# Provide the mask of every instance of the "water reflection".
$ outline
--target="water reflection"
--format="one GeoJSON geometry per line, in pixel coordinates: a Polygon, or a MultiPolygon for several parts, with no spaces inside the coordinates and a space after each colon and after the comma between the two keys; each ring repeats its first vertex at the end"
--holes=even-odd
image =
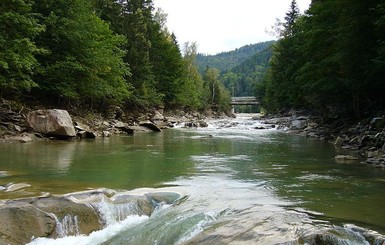
{"type": "Polygon", "coordinates": [[[13,172],[21,172],[32,168],[36,171],[44,171],[48,170],[53,171],[57,174],[64,175],[68,173],[70,169],[78,143],[79,142],[38,142],[40,143],[18,144],[5,144],[0,147],[2,158],[0,164],[0,168],[13,172]]]}

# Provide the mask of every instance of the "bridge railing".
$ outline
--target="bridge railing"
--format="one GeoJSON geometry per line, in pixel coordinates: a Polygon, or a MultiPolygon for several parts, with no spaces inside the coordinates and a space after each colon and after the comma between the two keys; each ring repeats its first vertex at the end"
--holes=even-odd
{"type": "Polygon", "coordinates": [[[232,97],[231,105],[259,105],[259,101],[254,97],[232,97]]]}
{"type": "Polygon", "coordinates": [[[255,97],[232,97],[232,101],[236,102],[237,101],[257,101],[255,97]]]}

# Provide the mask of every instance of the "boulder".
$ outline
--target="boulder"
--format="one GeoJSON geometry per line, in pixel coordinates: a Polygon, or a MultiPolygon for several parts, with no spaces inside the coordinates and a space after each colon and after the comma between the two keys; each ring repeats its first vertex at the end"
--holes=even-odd
{"type": "Polygon", "coordinates": [[[124,123],[120,121],[119,121],[115,123],[114,126],[114,127],[127,133],[128,134],[134,134],[134,130],[126,123],[124,123]]]}
{"type": "Polygon", "coordinates": [[[31,241],[32,237],[47,237],[53,234],[55,230],[56,224],[55,219],[52,215],[37,208],[27,203],[13,203],[15,204],[4,205],[0,206],[0,244],[25,244],[31,241]]]}
{"type": "Polygon", "coordinates": [[[367,154],[367,158],[377,158],[381,156],[380,152],[377,150],[373,150],[375,151],[368,151],[367,154]]]}
{"type": "Polygon", "coordinates": [[[139,125],[147,128],[155,132],[161,132],[162,130],[156,125],[150,121],[142,121],[144,122],[140,122],[139,125]]]}
{"type": "Polygon", "coordinates": [[[345,139],[342,137],[338,136],[334,143],[335,146],[341,146],[345,143],[345,139]]]}
{"type": "Polygon", "coordinates": [[[132,215],[137,215],[141,216],[143,215],[150,216],[156,207],[153,204],[150,199],[144,196],[128,195],[123,195],[118,195],[111,198],[113,206],[114,205],[119,205],[126,208],[120,208],[120,214],[115,214],[122,217],[114,217],[118,220],[122,220],[126,218],[127,216],[132,215]]]}
{"type": "Polygon", "coordinates": [[[168,117],[164,119],[166,120],[166,121],[173,124],[176,123],[180,122],[178,121],[180,120],[176,117],[168,117]]]}
{"type": "Polygon", "coordinates": [[[107,223],[107,219],[112,219],[116,221],[124,220],[128,215],[143,215],[150,216],[160,203],[172,204],[180,198],[180,194],[169,192],[150,193],[142,195],[133,195],[125,193],[116,193],[114,190],[102,188],[100,189],[71,193],[61,196],[52,196],[48,195],[44,197],[30,197],[0,202],[0,244],[24,244],[30,242],[33,237],[46,237],[55,238],[76,235],[88,235],[94,231],[102,229],[107,223]]]}
{"type": "Polygon", "coordinates": [[[154,113],[153,117],[152,115],[152,120],[157,121],[163,121],[165,118],[163,114],[157,110],[155,110],[154,113]]]}
{"type": "Polygon", "coordinates": [[[153,202],[158,203],[162,203],[171,204],[173,203],[181,197],[180,194],[172,192],[160,192],[156,193],[149,193],[145,195],[148,198],[153,202]]]}
{"type": "Polygon", "coordinates": [[[199,127],[208,127],[208,123],[202,120],[199,120],[197,123],[199,127]]]}
{"type": "Polygon", "coordinates": [[[77,134],[78,137],[82,139],[85,139],[86,137],[86,133],[88,132],[84,131],[78,131],[77,134]]]}
{"type": "Polygon", "coordinates": [[[338,163],[348,163],[353,162],[358,160],[358,158],[353,156],[347,155],[339,155],[335,156],[335,161],[338,163]]]}
{"type": "Polygon", "coordinates": [[[103,131],[102,134],[103,137],[110,137],[111,135],[110,131],[103,131]]]}
{"type": "Polygon", "coordinates": [[[301,118],[302,119],[297,119],[290,121],[289,129],[292,130],[299,130],[303,129],[307,127],[307,120],[305,120],[301,118]]]}
{"type": "Polygon", "coordinates": [[[18,132],[22,132],[22,128],[20,126],[15,124],[14,127],[14,129],[18,132]]]}
{"type": "Polygon", "coordinates": [[[191,121],[189,122],[185,122],[184,125],[185,128],[195,128],[199,126],[195,123],[196,122],[191,121]]]}
{"type": "Polygon", "coordinates": [[[71,118],[68,112],[64,110],[53,109],[51,110],[39,110],[28,113],[26,121],[28,126],[36,132],[44,134],[48,136],[51,136],[59,138],[63,138],[67,139],[76,136],[76,132],[71,118]]]}
{"type": "Polygon", "coordinates": [[[31,187],[31,185],[26,183],[15,183],[17,184],[10,183],[10,184],[6,186],[6,188],[5,192],[12,192],[16,191],[30,187],[31,187]]]}
{"type": "MultiPolygon", "coordinates": [[[[76,231],[75,229],[68,231],[67,230],[65,235],[79,235],[76,233],[85,234],[89,234],[94,231],[100,230],[103,227],[99,221],[99,217],[95,210],[88,205],[81,203],[77,203],[72,201],[65,197],[48,197],[46,198],[39,198],[30,204],[44,211],[50,213],[54,213],[60,223],[71,223],[77,227],[76,231]]],[[[61,234],[57,234],[58,236],[63,235],[61,234]]]]}

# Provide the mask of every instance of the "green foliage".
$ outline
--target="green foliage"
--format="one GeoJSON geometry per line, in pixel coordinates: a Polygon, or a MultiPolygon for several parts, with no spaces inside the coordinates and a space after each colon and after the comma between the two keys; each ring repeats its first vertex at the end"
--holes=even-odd
{"type": "Polygon", "coordinates": [[[41,20],[46,27],[46,31],[37,37],[37,44],[49,51],[48,55],[39,56],[38,59],[42,65],[42,71],[35,76],[42,92],[65,101],[94,101],[110,103],[120,103],[130,95],[129,88],[123,78],[130,74],[127,66],[122,59],[124,51],[119,48],[125,41],[123,37],[116,35],[110,30],[108,25],[92,12],[92,7],[86,0],[62,0],[58,1],[48,0],[36,0],[35,11],[41,13],[41,20]]]}
{"type": "Polygon", "coordinates": [[[359,116],[383,105],[384,101],[380,91],[384,91],[385,87],[383,82],[384,70],[384,12],[384,5],[381,1],[337,0],[327,0],[323,1],[313,1],[310,8],[303,17],[296,14],[295,0],[293,1],[285,19],[283,35],[275,47],[270,70],[265,79],[264,87],[260,88],[260,94],[264,99],[264,108],[271,112],[292,108],[313,110],[325,115],[330,113],[347,114],[359,116]]]}
{"type": "MultiPolygon", "coordinates": [[[[236,80],[232,83],[234,83],[233,92],[233,96],[239,97],[246,96],[253,96],[255,93],[258,85],[262,83],[267,71],[272,54],[272,46],[269,47],[255,54],[231,70],[230,73],[236,74],[236,80]]],[[[221,80],[228,89],[232,87],[227,86],[226,79],[227,73],[223,75],[221,80]]]]}
{"type": "Polygon", "coordinates": [[[204,83],[202,78],[199,72],[196,64],[197,48],[196,43],[184,43],[184,55],[183,57],[184,73],[181,81],[183,85],[180,91],[179,96],[179,103],[185,108],[194,110],[201,109],[207,107],[203,87],[204,83]]]}
{"type": "Polygon", "coordinates": [[[199,68],[200,73],[203,74],[206,70],[207,67],[215,68],[219,69],[222,74],[229,71],[243,62],[250,58],[257,53],[269,48],[275,41],[268,41],[251,45],[247,45],[233,51],[227,52],[223,52],[215,55],[211,55],[197,54],[197,64],[199,68]]]}
{"type": "Polygon", "coordinates": [[[272,41],[264,42],[252,45],[248,45],[235,50],[235,51],[221,53],[217,55],[206,56],[204,55],[198,54],[197,58],[200,69],[206,71],[208,67],[211,68],[217,68],[220,72],[220,81],[233,97],[252,96],[256,93],[256,88],[260,89],[264,79],[272,54],[272,45],[276,42],[272,41]]]}
{"type": "Polygon", "coordinates": [[[31,12],[33,2],[28,0],[2,0],[0,3],[0,90],[7,92],[15,92],[15,90],[29,90],[37,85],[32,78],[34,71],[39,65],[35,57],[35,55],[43,52],[44,50],[38,48],[34,41],[35,37],[42,31],[44,30],[44,27],[37,22],[36,15],[31,12]]]}
{"type": "Polygon", "coordinates": [[[23,0],[2,0],[0,4],[0,90],[1,94],[11,95],[16,93],[46,104],[56,106],[70,105],[91,107],[96,104],[98,111],[111,104],[115,104],[145,108],[161,105],[174,108],[183,108],[195,110],[208,108],[213,103],[222,103],[224,96],[219,85],[214,89],[219,92],[210,102],[205,95],[204,83],[196,65],[196,45],[186,45],[185,56],[182,55],[174,35],[169,33],[165,26],[167,15],[160,10],[154,13],[153,0],[23,0]]]}
{"type": "Polygon", "coordinates": [[[154,74],[156,81],[156,91],[163,96],[163,102],[166,106],[173,107],[177,107],[181,104],[180,97],[181,92],[185,89],[183,80],[182,80],[184,68],[180,50],[174,36],[169,34],[165,26],[166,20],[166,15],[159,9],[156,14],[156,22],[153,22],[151,26],[151,34],[150,38],[152,43],[150,51],[150,60],[152,64],[154,74]]]}
{"type": "Polygon", "coordinates": [[[230,104],[231,98],[230,94],[226,89],[219,79],[220,77],[220,73],[218,69],[214,68],[208,68],[205,73],[204,78],[203,76],[204,84],[204,88],[206,92],[206,99],[209,105],[216,107],[218,107],[220,111],[229,111],[230,109],[230,104]]]}

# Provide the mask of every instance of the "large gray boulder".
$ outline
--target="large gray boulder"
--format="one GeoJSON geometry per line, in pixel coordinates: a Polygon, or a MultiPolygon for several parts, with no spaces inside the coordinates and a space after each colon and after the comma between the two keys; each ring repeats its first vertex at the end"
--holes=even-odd
{"type": "Polygon", "coordinates": [[[98,189],[81,192],[71,193],[61,196],[31,197],[5,201],[0,204],[0,244],[25,244],[31,241],[32,237],[45,237],[54,238],[78,235],[87,235],[93,232],[104,228],[108,225],[125,219],[130,215],[143,215],[150,216],[157,206],[163,203],[171,204],[180,198],[180,194],[168,192],[151,193],[143,195],[133,195],[126,193],[118,193],[109,189],[98,189]]]}
{"type": "Polygon", "coordinates": [[[48,197],[46,198],[40,198],[31,204],[44,211],[48,213],[54,213],[57,217],[58,221],[63,225],[67,226],[69,225],[78,227],[75,229],[65,231],[65,234],[57,234],[58,236],[69,235],[89,234],[94,231],[100,230],[103,227],[99,220],[99,216],[96,211],[87,204],[79,203],[74,202],[64,197],[48,197]]]}
{"type": "Polygon", "coordinates": [[[157,125],[150,121],[143,121],[139,123],[139,125],[147,128],[155,132],[160,132],[162,131],[157,125]]]}
{"type": "Polygon", "coordinates": [[[303,129],[307,127],[307,120],[303,118],[298,118],[290,121],[289,129],[292,130],[299,130],[303,129]]]}
{"type": "Polygon", "coordinates": [[[31,241],[32,237],[47,237],[53,234],[55,230],[56,224],[55,218],[50,214],[39,209],[27,203],[12,203],[14,204],[4,205],[0,206],[0,244],[25,244],[31,241]]]}
{"type": "Polygon", "coordinates": [[[60,138],[70,138],[76,136],[76,132],[71,118],[69,114],[66,110],[52,109],[48,110],[39,110],[28,113],[27,118],[27,125],[35,131],[44,134],[48,136],[52,136],[60,138]]]}

